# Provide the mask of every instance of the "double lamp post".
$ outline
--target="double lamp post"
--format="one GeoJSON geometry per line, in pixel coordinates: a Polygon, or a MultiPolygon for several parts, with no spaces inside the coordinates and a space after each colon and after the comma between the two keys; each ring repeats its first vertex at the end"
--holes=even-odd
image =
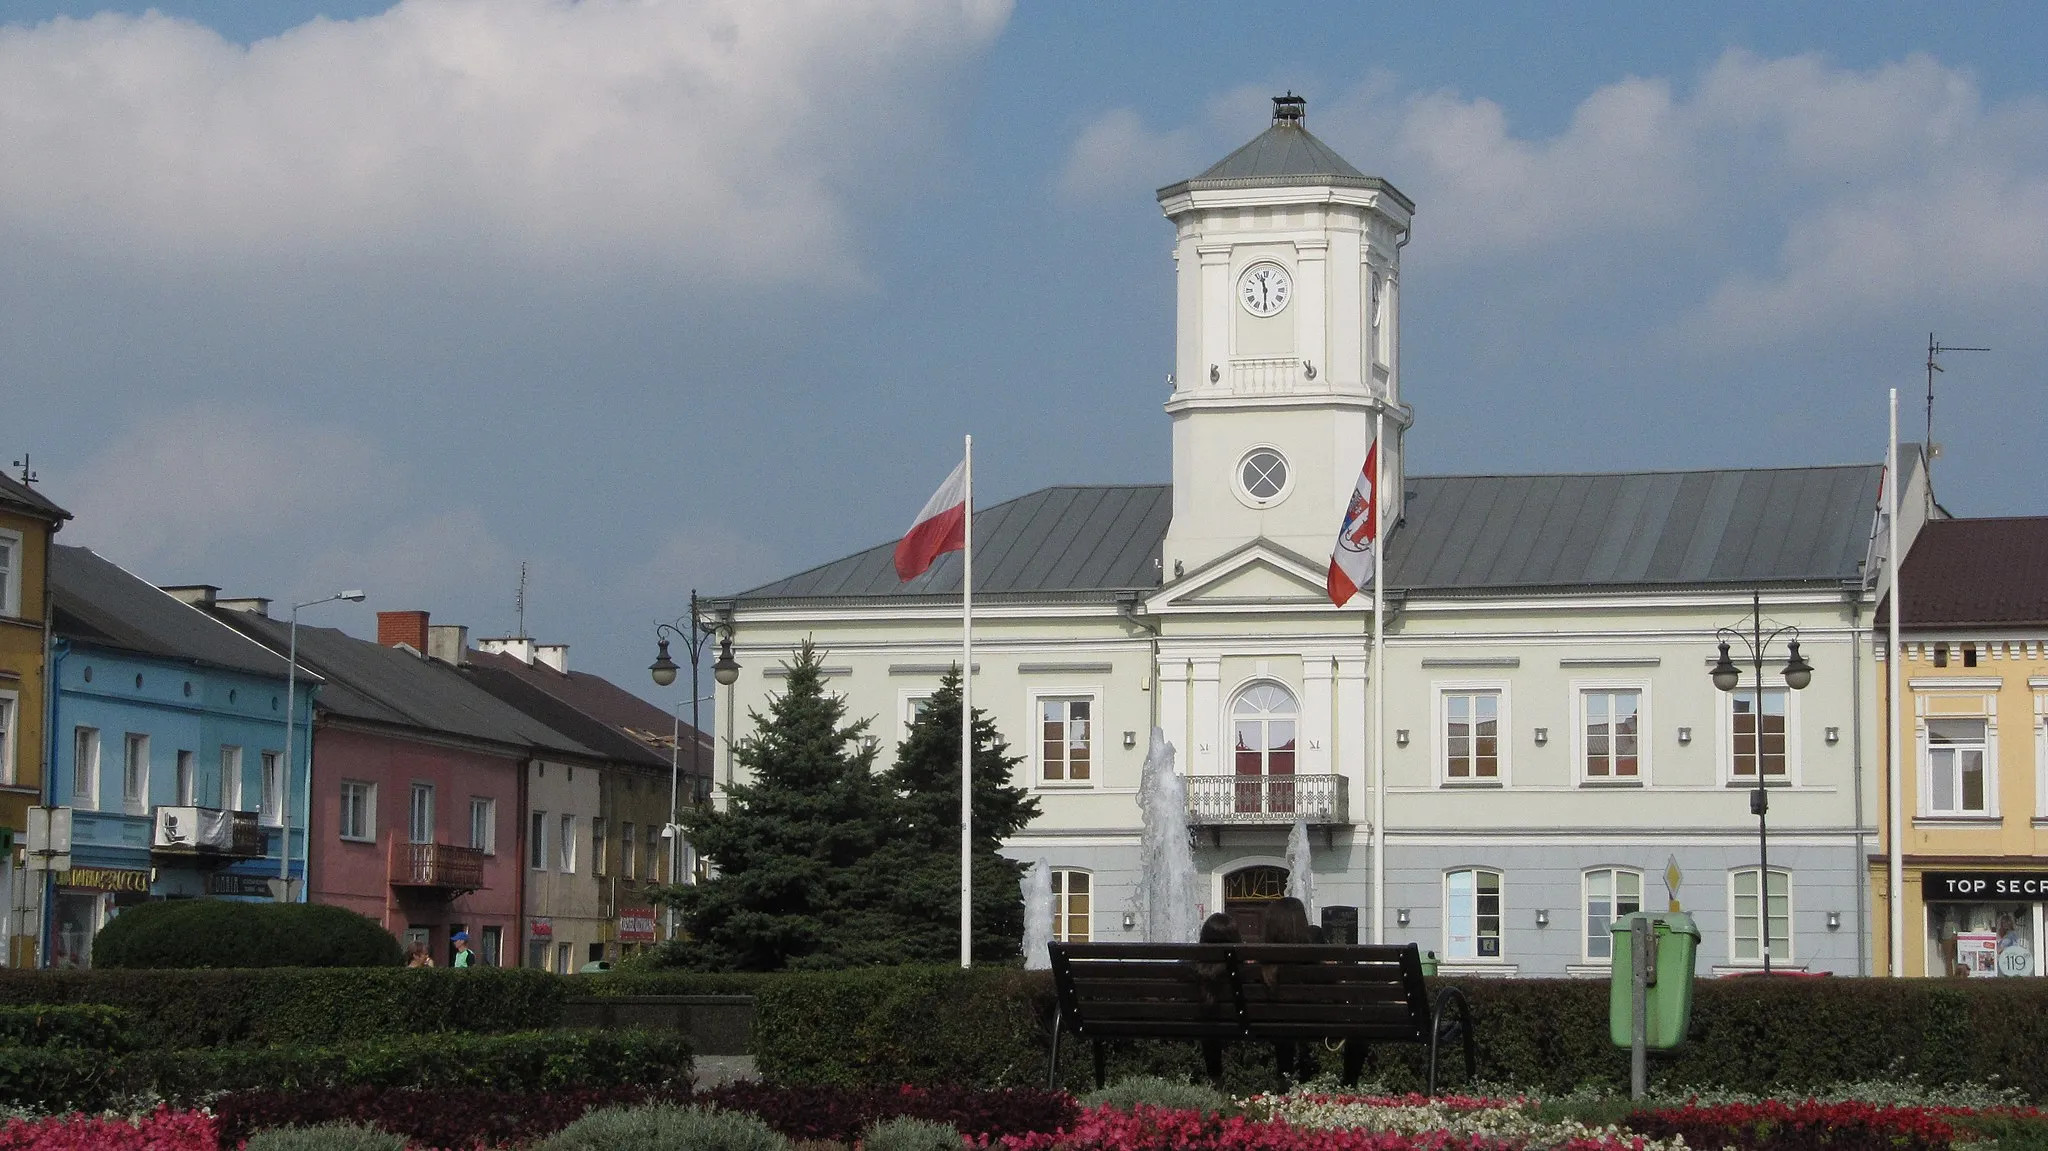
{"type": "MultiPolygon", "coordinates": [[[[692,589],[687,621],[657,624],[658,653],[649,670],[654,683],[665,688],[675,683],[679,668],[668,652],[671,637],[683,643],[689,655],[692,727],[692,779],[702,776],[700,706],[703,697],[699,684],[699,669],[704,646],[715,633],[720,635],[719,655],[711,667],[717,684],[730,687],[737,681],[741,667],[733,655],[730,631],[703,617],[697,592],[692,589]]],[[[671,741],[671,801],[669,817],[662,835],[670,841],[669,883],[678,883],[683,831],[679,822],[679,731],[671,741]]],[[[674,936],[673,910],[669,935],[674,936]]]]}

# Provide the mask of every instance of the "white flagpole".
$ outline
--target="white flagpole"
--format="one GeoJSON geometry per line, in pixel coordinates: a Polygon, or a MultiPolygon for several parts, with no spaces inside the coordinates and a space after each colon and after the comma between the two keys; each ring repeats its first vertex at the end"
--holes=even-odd
{"type": "Polygon", "coordinates": [[[1904,547],[1899,519],[1899,490],[1902,485],[1898,454],[1898,401],[1896,388],[1890,390],[1887,468],[1884,480],[1888,529],[1887,564],[1890,573],[1887,666],[1888,690],[1887,824],[1888,856],[1888,975],[1903,977],[1905,915],[1903,905],[1902,809],[1902,766],[1903,712],[1900,684],[1902,595],[1900,568],[1904,547]]]}
{"type": "Polygon", "coordinates": [[[965,479],[963,573],[962,577],[963,655],[961,678],[962,737],[961,742],[961,792],[960,927],[960,963],[963,968],[972,967],[972,789],[973,715],[971,690],[973,669],[971,595],[973,572],[973,487],[972,436],[965,436],[965,479]]]}
{"type": "Polygon", "coordinates": [[[1385,903],[1386,884],[1385,765],[1385,668],[1383,635],[1384,569],[1384,547],[1388,529],[1382,514],[1385,503],[1382,495],[1385,472],[1384,409],[1376,413],[1373,452],[1375,464],[1372,486],[1374,535],[1373,546],[1373,585],[1372,646],[1370,670],[1373,694],[1372,892],[1374,911],[1372,939],[1375,944],[1385,943],[1386,920],[1385,903]]]}

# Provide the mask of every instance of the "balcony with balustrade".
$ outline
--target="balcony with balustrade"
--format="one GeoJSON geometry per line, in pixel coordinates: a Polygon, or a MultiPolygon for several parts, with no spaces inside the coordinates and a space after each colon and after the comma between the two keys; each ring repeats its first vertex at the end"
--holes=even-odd
{"type": "Polygon", "coordinates": [[[1288,826],[1300,822],[1327,829],[1350,824],[1347,777],[1334,774],[1273,774],[1269,775],[1219,775],[1187,777],[1187,810],[1190,826],[1207,828],[1218,842],[1225,827],[1288,826]]]}
{"type": "Polygon", "coordinates": [[[396,888],[418,889],[450,895],[483,889],[484,853],[479,849],[440,843],[418,843],[396,842],[391,847],[389,884],[396,888]]]}

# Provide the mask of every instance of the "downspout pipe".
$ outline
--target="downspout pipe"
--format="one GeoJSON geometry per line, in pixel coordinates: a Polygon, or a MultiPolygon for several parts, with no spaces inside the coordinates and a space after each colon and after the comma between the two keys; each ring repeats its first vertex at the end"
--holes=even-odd
{"type": "MultiPolygon", "coordinates": [[[[46,707],[42,784],[43,800],[47,807],[56,807],[54,772],[58,749],[59,693],[61,669],[71,650],[69,639],[53,636],[48,646],[47,668],[45,681],[46,707]]],[[[38,926],[35,932],[38,950],[34,966],[47,966],[51,952],[53,917],[50,911],[54,902],[54,872],[42,871],[38,926]]]]}
{"type": "Polygon", "coordinates": [[[1856,899],[1857,969],[1858,976],[1870,975],[1868,922],[1869,902],[1869,862],[1867,858],[1864,813],[1864,737],[1861,689],[1862,637],[1860,630],[1860,606],[1864,589],[1860,580],[1845,595],[1850,613],[1852,654],[1851,670],[1852,714],[1852,765],[1856,899]]]}

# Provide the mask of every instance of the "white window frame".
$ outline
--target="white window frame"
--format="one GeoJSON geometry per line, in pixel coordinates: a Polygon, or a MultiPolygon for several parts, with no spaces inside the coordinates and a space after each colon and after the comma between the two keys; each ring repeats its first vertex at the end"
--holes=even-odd
{"type": "Polygon", "coordinates": [[[1500,964],[1507,960],[1505,944],[1507,914],[1505,870],[1492,867],[1475,865],[1447,870],[1442,877],[1442,954],[1445,962],[1455,964],[1500,964]],[[1451,946],[1454,928],[1451,904],[1453,881],[1457,875],[1473,875],[1473,920],[1472,925],[1473,955],[1465,956],[1455,954],[1451,946]],[[1497,955],[1481,954],[1482,935],[1480,925],[1478,878],[1482,874],[1490,874],[1496,879],[1498,904],[1496,933],[1497,955]]]}
{"type": "Polygon", "coordinates": [[[496,856],[496,801],[494,797],[472,796],[470,804],[470,846],[488,856],[496,856]]]}
{"type": "Polygon", "coordinates": [[[150,806],[150,777],[151,737],[145,733],[126,732],[124,736],[124,746],[122,789],[122,802],[124,813],[131,815],[147,814],[150,806]]]}
{"type": "Polygon", "coordinates": [[[934,689],[899,689],[897,710],[898,728],[897,741],[899,745],[907,741],[912,727],[919,712],[924,706],[928,706],[935,693],[934,689]]]}
{"type": "Polygon", "coordinates": [[[372,782],[353,780],[342,780],[339,786],[339,800],[337,824],[338,837],[345,841],[374,843],[376,839],[376,785],[372,782]]]}
{"type": "Polygon", "coordinates": [[[436,842],[438,812],[436,786],[430,781],[413,781],[409,790],[408,825],[408,842],[412,844],[431,844],[436,842]]]}
{"type": "Polygon", "coordinates": [[[25,551],[25,538],[21,532],[0,528],[0,555],[6,558],[0,562],[0,616],[21,618],[23,604],[21,568],[25,551]]]}
{"type": "Polygon", "coordinates": [[[79,810],[98,810],[100,798],[102,746],[102,731],[95,727],[80,725],[74,727],[71,806],[79,810]],[[88,761],[81,772],[81,753],[89,750],[88,761]]]}
{"type": "MultiPolygon", "coordinates": [[[[1739,954],[1743,942],[1738,930],[1737,885],[1741,877],[1755,875],[1758,869],[1754,866],[1730,869],[1727,878],[1727,919],[1728,961],[1731,966],[1762,966],[1761,952],[1745,958],[1739,954]]],[[[1782,954],[1772,949],[1772,963],[1789,965],[1796,962],[1796,934],[1793,929],[1796,919],[1796,887],[1791,869],[1773,866],[1769,869],[1772,876],[1783,876],[1785,880],[1784,949],[1782,954]]],[[[1760,910],[1765,921],[1764,931],[1768,932],[1769,911],[1767,884],[1760,910]]]]}
{"type": "Polygon", "coordinates": [[[1051,872],[1052,880],[1052,940],[1056,942],[1087,942],[1096,938],[1093,929],[1096,890],[1092,871],[1079,868],[1052,868],[1051,872]],[[1085,902],[1078,916],[1081,927],[1078,933],[1072,929],[1077,916],[1074,907],[1076,893],[1073,889],[1073,879],[1078,876],[1084,882],[1086,890],[1078,894],[1085,902]]]}
{"type": "Polygon", "coordinates": [[[1430,690],[1432,716],[1431,739],[1434,768],[1438,786],[1442,788],[1503,788],[1511,786],[1514,737],[1509,680],[1445,680],[1432,682],[1430,690]],[[1448,712],[1444,702],[1449,695],[1468,695],[1492,692],[1498,699],[1497,772],[1496,777],[1453,777],[1449,772],[1448,712]]]}
{"type": "Polygon", "coordinates": [[[282,799],[281,774],[283,769],[281,751],[266,749],[259,754],[259,824],[263,826],[284,827],[281,808],[282,799]]]}
{"type": "MultiPolygon", "coordinates": [[[[1994,714],[1979,715],[1934,713],[1919,715],[1916,722],[1919,773],[1917,805],[1917,817],[1939,819],[1994,819],[1999,818],[1997,756],[1997,726],[1994,714]],[[1940,810],[1934,807],[1935,748],[1931,741],[1930,724],[1947,722],[1976,723],[1983,725],[1983,735],[1978,747],[1982,755],[1984,806],[1982,810],[1966,810],[1958,806],[1952,810],[1940,810]]],[[[1954,782],[1955,797],[1960,805],[1961,781],[1959,771],[1954,782]]]]}
{"type": "Polygon", "coordinates": [[[1104,693],[1102,685],[1097,685],[1062,687],[1055,686],[1035,687],[1028,692],[1027,714],[1030,718],[1031,760],[1035,787],[1050,790],[1072,790],[1100,787],[1103,721],[1102,714],[1104,693]],[[1088,756],[1089,777],[1083,780],[1046,778],[1042,708],[1045,703],[1054,701],[1085,702],[1089,707],[1088,756]]]}
{"type": "Polygon", "coordinates": [[[660,836],[661,827],[650,823],[643,825],[645,850],[647,867],[644,878],[653,882],[669,882],[669,872],[661,866],[663,852],[662,847],[663,841],[660,836]]]}
{"type": "Polygon", "coordinates": [[[195,752],[187,749],[177,749],[174,754],[174,804],[188,806],[197,805],[198,784],[195,752]]]}
{"type": "Polygon", "coordinates": [[[577,836],[576,819],[574,815],[566,813],[560,816],[560,825],[558,837],[558,870],[564,874],[574,874],[576,870],[576,854],[577,836]]]}
{"type": "Polygon", "coordinates": [[[244,797],[243,764],[243,749],[240,745],[223,745],[220,750],[221,768],[221,784],[222,808],[231,811],[241,811],[244,797]]]}
{"type": "MultiPolygon", "coordinates": [[[[2030,678],[2030,685],[2034,690],[2034,737],[2036,768],[2036,818],[2048,820],[2048,676],[2030,678]]],[[[2043,965],[2037,960],[2037,969],[2043,965]]]]}
{"type": "Polygon", "coordinates": [[[1582,872],[1581,897],[1579,923],[1582,937],[1581,952],[1583,961],[1589,964],[1612,963],[1613,937],[1609,928],[1625,913],[1620,910],[1622,900],[1619,890],[1623,876],[1632,877],[1636,885],[1636,911],[1648,910],[1645,901],[1646,876],[1637,867],[1613,866],[1589,868],[1582,872]],[[1592,879],[1596,876],[1608,876],[1610,890],[1607,899],[1609,910],[1607,922],[1599,927],[1610,953],[1606,955],[1594,955],[1595,927],[1593,917],[1592,879]]]}
{"type": "Polygon", "coordinates": [[[1595,788],[1649,787],[1651,782],[1652,713],[1650,682],[1639,679],[1618,680],[1576,680],[1571,683],[1571,700],[1573,709],[1572,748],[1574,777],[1580,786],[1595,788]],[[1637,696],[1636,750],[1637,770],[1634,776],[1593,775],[1589,769],[1588,696],[1612,694],[1633,693],[1637,696]]]}
{"type": "Polygon", "coordinates": [[[17,731],[20,710],[18,693],[11,691],[0,691],[0,784],[13,785],[17,783],[18,756],[17,751],[18,735],[17,731]]]}
{"type": "Polygon", "coordinates": [[[536,809],[529,814],[529,848],[528,869],[534,871],[546,871],[548,862],[547,841],[547,812],[536,809]]]}
{"type": "MultiPolygon", "coordinates": [[[[1737,774],[1735,770],[1734,700],[1739,697],[1746,702],[1754,701],[1755,684],[1753,672],[1732,692],[1716,691],[1718,720],[1717,731],[1718,770],[1724,786],[1735,788],[1754,788],[1755,776],[1737,774]]],[[[1796,788],[1802,785],[1802,691],[1790,689],[1779,676],[1776,683],[1771,682],[1774,673],[1766,671],[1765,692],[1782,691],[1785,697],[1786,772],[1783,777],[1765,777],[1767,786],[1796,788]]]]}

